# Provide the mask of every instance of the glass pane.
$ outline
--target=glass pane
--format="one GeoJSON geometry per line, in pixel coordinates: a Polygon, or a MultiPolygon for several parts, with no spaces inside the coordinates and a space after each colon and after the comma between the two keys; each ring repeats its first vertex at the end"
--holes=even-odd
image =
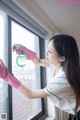
{"type": "MultiPolygon", "coordinates": [[[[0,31],[1,29],[0,34],[0,59],[4,60],[3,59],[3,54],[4,50],[3,52],[4,43],[3,45],[4,37],[4,16],[2,11],[0,11],[0,31]]],[[[2,79],[0,77],[0,113],[3,113],[3,85],[4,83],[2,79]]]]}
{"type": "MultiPolygon", "coordinates": [[[[41,87],[40,84],[40,71],[39,67],[36,66],[32,61],[28,60],[22,55],[23,56],[18,56],[15,51],[14,53],[13,51],[12,56],[12,73],[26,86],[27,86],[32,89],[37,89],[41,87]]],[[[35,99],[31,100],[25,97],[21,94],[15,89],[13,89],[13,120],[29,120],[35,116],[42,110],[41,103],[41,99],[35,99]]],[[[37,55],[39,55],[39,37],[35,35],[26,29],[19,25],[13,21],[12,22],[12,47],[15,44],[21,44],[34,51],[37,51],[37,55]]]]}

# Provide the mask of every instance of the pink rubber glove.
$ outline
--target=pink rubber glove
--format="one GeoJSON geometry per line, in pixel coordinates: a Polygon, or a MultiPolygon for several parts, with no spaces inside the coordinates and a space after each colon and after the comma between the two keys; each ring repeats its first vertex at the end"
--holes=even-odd
{"type": "Polygon", "coordinates": [[[25,54],[27,59],[32,60],[34,60],[36,57],[36,53],[32,51],[20,44],[15,44],[13,47],[13,52],[15,50],[17,54],[19,54],[20,56],[21,52],[25,52],[23,53],[25,54]]]}
{"type": "Polygon", "coordinates": [[[19,80],[18,82],[18,79],[9,73],[8,69],[7,68],[4,64],[0,58],[0,76],[3,80],[4,78],[4,82],[5,80],[8,84],[17,89],[21,84],[19,80]]]}

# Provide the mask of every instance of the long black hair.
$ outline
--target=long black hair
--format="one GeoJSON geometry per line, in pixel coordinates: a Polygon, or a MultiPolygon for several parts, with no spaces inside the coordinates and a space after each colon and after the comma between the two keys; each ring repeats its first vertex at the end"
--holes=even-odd
{"type": "Polygon", "coordinates": [[[57,35],[51,38],[50,41],[53,41],[53,45],[59,56],[63,56],[65,57],[65,61],[62,62],[62,65],[63,67],[68,81],[73,90],[76,97],[76,107],[75,112],[77,112],[78,105],[80,104],[80,68],[79,57],[79,53],[77,44],[75,39],[71,36],[62,34],[63,35],[57,35]]]}

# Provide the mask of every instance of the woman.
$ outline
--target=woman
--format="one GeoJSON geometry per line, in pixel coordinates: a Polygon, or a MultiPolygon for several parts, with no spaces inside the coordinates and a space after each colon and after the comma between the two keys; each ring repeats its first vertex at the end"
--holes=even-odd
{"type": "MultiPolygon", "coordinates": [[[[46,59],[44,60],[37,58],[36,53],[19,44],[13,46],[13,50],[15,50],[17,54],[21,54],[21,52],[22,50],[25,54],[27,59],[32,60],[34,63],[44,67],[49,67],[47,66],[53,65],[55,68],[54,72],[49,84],[48,84],[46,88],[33,91],[27,87],[26,87],[19,82],[19,80],[9,73],[7,68],[5,66],[1,60],[0,61],[0,77],[2,78],[9,84],[13,87],[14,87],[18,90],[28,98],[32,99],[35,98],[43,98],[48,97],[57,107],[66,112],[72,114],[72,115],[76,115],[77,113],[80,109],[80,82],[79,65],[79,54],[77,45],[75,40],[72,36],[66,35],[57,35],[50,39],[48,46],[48,49],[46,53],[46,59]]],[[[73,118],[71,119],[76,119],[74,118],[73,118]]]]}

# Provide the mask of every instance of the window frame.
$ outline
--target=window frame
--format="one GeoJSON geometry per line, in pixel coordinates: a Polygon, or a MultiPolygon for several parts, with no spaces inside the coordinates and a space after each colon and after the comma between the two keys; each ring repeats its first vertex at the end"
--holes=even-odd
{"type": "MultiPolygon", "coordinates": [[[[11,37],[11,21],[13,21],[20,25],[31,32],[39,37],[40,53],[40,58],[43,58],[45,51],[45,47],[44,43],[45,45],[44,39],[42,38],[38,35],[32,31],[30,30],[26,27],[14,19],[12,17],[8,16],[8,43],[7,44],[8,48],[8,52],[7,50],[8,54],[8,64],[9,72],[12,73],[12,67],[11,63],[12,65],[11,61],[12,63],[11,47],[11,42],[12,44],[11,37]],[[41,49],[42,48],[44,48],[44,49],[41,49]]],[[[12,114],[13,116],[12,105],[12,87],[8,85],[8,96],[7,103],[10,103],[5,107],[9,108],[7,110],[7,114],[9,115],[7,115],[9,120],[14,120],[11,118],[13,118],[12,114]]],[[[47,103],[47,99],[45,98],[44,100],[42,97],[41,101],[42,105],[42,111],[33,118],[30,120],[34,120],[38,119],[43,120],[45,117],[46,119],[47,113],[47,108],[46,110],[47,103]]],[[[44,68],[40,67],[40,71],[41,81],[41,88],[45,88],[44,87],[46,84],[45,79],[46,81],[46,70],[44,68]]]]}

